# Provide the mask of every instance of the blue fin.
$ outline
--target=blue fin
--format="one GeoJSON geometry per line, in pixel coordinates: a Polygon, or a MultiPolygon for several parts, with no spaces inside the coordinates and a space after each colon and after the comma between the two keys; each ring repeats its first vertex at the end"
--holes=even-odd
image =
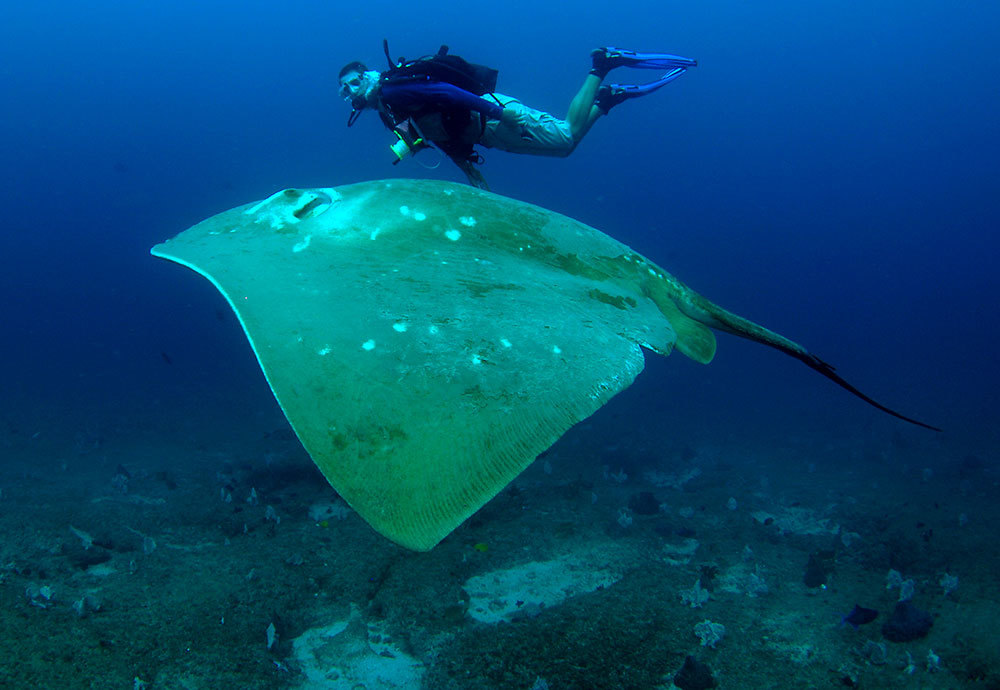
{"type": "Polygon", "coordinates": [[[691,68],[697,66],[697,61],[693,59],[665,53],[642,53],[610,47],[594,49],[591,54],[595,70],[602,75],[617,67],[627,67],[643,69],[671,70],[677,68],[691,68]]]}
{"type": "Polygon", "coordinates": [[[639,97],[655,91],[676,79],[688,70],[679,67],[671,70],[659,79],[645,84],[637,85],[632,85],[610,84],[611,90],[623,89],[630,94],[627,98],[639,97]]]}
{"type": "Polygon", "coordinates": [[[626,100],[643,96],[653,92],[673,81],[686,72],[686,68],[678,67],[671,70],[659,79],[648,83],[639,85],[629,84],[611,84],[600,87],[595,105],[607,114],[611,108],[626,100]]]}

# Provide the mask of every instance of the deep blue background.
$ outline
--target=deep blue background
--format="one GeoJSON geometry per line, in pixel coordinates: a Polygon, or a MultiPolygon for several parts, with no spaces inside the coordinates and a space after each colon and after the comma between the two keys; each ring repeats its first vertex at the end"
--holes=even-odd
{"type": "MultiPolygon", "coordinates": [[[[394,54],[415,57],[448,42],[454,52],[500,69],[499,90],[562,116],[588,68],[588,50],[602,44],[696,56],[699,67],[656,95],[615,109],[568,160],[548,160],[488,151],[485,171],[495,191],[568,213],[630,244],[721,304],[809,346],[876,399],[949,429],[950,439],[975,445],[997,441],[998,243],[998,94],[1000,11],[991,3],[904,1],[627,3],[616,10],[519,0],[502,3],[264,3],[258,2],[6,3],[0,15],[0,158],[4,215],[0,240],[2,416],[20,432],[191,415],[217,407],[223,420],[244,408],[276,410],[237,325],[206,280],[147,255],[149,247],[210,215],[290,186],[329,186],[389,176],[461,177],[454,167],[389,166],[391,137],[370,114],[348,131],[346,106],[336,96],[336,73],[352,58],[382,66],[381,39],[388,36],[394,54]]],[[[828,428],[833,435],[887,434],[901,427],[776,352],[721,335],[717,361],[705,368],[677,356],[655,361],[619,405],[642,405],[634,427],[671,418],[679,436],[719,437],[734,433],[797,434],[828,428]]],[[[620,69],[611,80],[654,76],[620,69]]]]}

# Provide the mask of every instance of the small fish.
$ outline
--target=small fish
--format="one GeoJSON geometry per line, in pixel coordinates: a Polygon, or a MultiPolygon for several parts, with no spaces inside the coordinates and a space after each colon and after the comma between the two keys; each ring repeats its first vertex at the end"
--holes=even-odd
{"type": "Polygon", "coordinates": [[[481,542],[473,545],[473,549],[479,552],[484,553],[488,551],[488,544],[481,542]]]}
{"type": "Polygon", "coordinates": [[[841,617],[841,625],[848,623],[855,629],[862,625],[872,622],[878,615],[878,611],[873,609],[864,608],[856,604],[851,612],[841,617]]]}

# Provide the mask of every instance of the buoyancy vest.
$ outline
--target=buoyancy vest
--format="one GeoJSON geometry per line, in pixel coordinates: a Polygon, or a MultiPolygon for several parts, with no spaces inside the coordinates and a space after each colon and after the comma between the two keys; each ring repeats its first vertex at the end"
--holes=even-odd
{"type": "MultiPolygon", "coordinates": [[[[460,56],[448,54],[448,45],[442,45],[437,53],[410,60],[400,59],[393,61],[389,55],[387,41],[383,41],[384,49],[390,67],[380,76],[380,84],[402,84],[426,81],[437,81],[447,83],[480,96],[491,93],[495,90],[498,73],[496,69],[468,62],[460,56]]],[[[433,113],[439,114],[448,139],[433,142],[452,158],[475,161],[481,160],[474,147],[485,128],[485,115],[480,115],[479,136],[469,137],[472,112],[469,108],[454,108],[444,109],[428,105],[419,105],[401,110],[397,108],[391,109],[380,103],[379,114],[384,124],[393,131],[404,120],[416,121],[433,113]]]]}

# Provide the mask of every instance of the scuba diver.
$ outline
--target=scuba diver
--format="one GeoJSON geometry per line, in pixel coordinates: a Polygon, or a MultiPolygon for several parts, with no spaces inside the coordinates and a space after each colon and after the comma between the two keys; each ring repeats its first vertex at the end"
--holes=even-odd
{"type": "Polygon", "coordinates": [[[390,59],[387,41],[382,41],[389,68],[382,73],[356,61],[346,64],[339,73],[340,96],[352,105],[349,127],[365,109],[375,110],[398,139],[391,147],[396,159],[393,164],[433,144],[447,155],[466,175],[470,184],[483,189],[489,188],[477,164],[484,162],[475,145],[517,153],[562,157],[569,156],[599,118],[624,101],[653,93],[698,64],[695,60],[668,54],[640,53],[606,46],[591,51],[592,67],[572,101],[564,120],[522,104],[518,99],[495,92],[497,71],[448,53],[448,47],[443,45],[437,53],[412,60],[390,59]],[[609,72],[618,66],[663,71],[662,77],[645,84],[601,84],[609,72]]]}

